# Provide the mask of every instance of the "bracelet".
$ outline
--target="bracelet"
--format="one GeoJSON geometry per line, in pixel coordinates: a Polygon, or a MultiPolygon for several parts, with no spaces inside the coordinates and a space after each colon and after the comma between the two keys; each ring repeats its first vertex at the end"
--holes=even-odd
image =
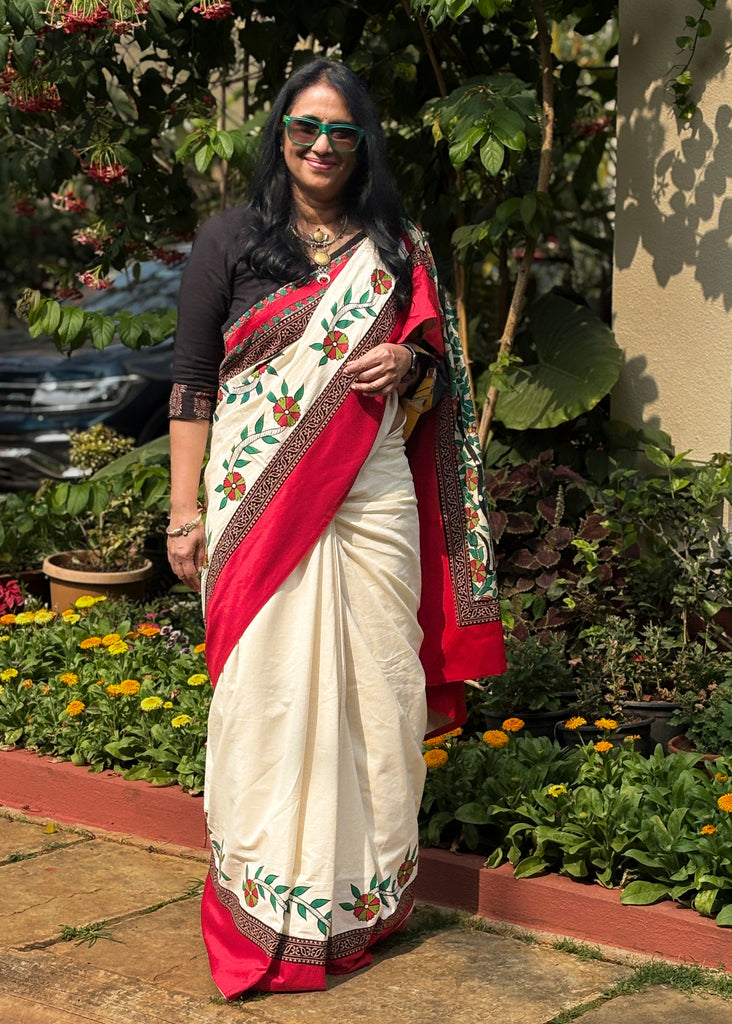
{"type": "Polygon", "coordinates": [[[202,512],[199,512],[195,519],[189,522],[185,523],[178,527],[173,529],[170,526],[166,527],[165,532],[168,537],[175,537],[186,536],[191,533],[202,520],[202,512]]]}
{"type": "Polygon", "coordinates": [[[400,383],[404,382],[414,375],[417,367],[418,359],[418,354],[416,349],[410,345],[403,346],[411,352],[411,359],[409,368],[401,379],[400,383]]]}

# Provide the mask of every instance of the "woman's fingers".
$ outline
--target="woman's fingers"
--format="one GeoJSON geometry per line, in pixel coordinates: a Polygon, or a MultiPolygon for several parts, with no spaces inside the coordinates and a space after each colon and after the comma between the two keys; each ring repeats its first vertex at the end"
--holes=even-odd
{"type": "Polygon", "coordinates": [[[167,544],[169,562],[174,573],[183,582],[197,592],[201,589],[200,577],[205,561],[205,553],[203,541],[203,530],[199,528],[193,533],[183,537],[169,537],[167,544]]]}
{"type": "Polygon", "coordinates": [[[377,346],[362,357],[348,362],[344,367],[344,371],[353,377],[352,390],[375,395],[386,395],[397,386],[408,371],[411,361],[411,352],[398,345],[385,343],[377,346]]]}

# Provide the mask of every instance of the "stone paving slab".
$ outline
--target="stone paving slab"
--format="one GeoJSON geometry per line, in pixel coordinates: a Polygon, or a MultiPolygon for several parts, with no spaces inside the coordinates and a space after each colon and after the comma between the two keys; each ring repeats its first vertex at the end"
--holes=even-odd
{"type": "Polygon", "coordinates": [[[202,997],[217,997],[219,993],[210,975],[208,959],[201,934],[200,917],[200,900],[194,898],[165,906],[152,913],[134,917],[105,929],[115,941],[100,939],[93,945],[62,942],[49,947],[48,951],[81,967],[110,970],[129,979],[137,978],[172,990],[202,997]]]}
{"type": "Polygon", "coordinates": [[[89,841],[90,837],[56,827],[56,832],[46,834],[44,830],[46,825],[7,819],[0,816],[0,865],[8,862],[20,855],[32,855],[55,848],[89,841]]]}
{"type": "Polygon", "coordinates": [[[140,981],[127,981],[111,972],[76,966],[43,950],[26,954],[4,952],[0,960],[0,1020],[5,1024],[219,1024],[224,1021],[230,1024],[276,1024],[266,1012],[264,1001],[232,1005],[219,1005],[181,993],[171,992],[140,981]]]}
{"type": "Polygon", "coordinates": [[[653,986],[638,994],[618,997],[587,1013],[579,1019],[579,1024],[663,1024],[732,1024],[732,1001],[711,995],[690,995],[666,986],[653,986]]]}
{"type": "Polygon", "coordinates": [[[485,1024],[489,1020],[506,1024],[545,1024],[561,1011],[589,1002],[633,971],[620,965],[592,961],[584,962],[567,953],[488,933],[451,929],[417,940],[412,949],[395,947],[383,958],[376,959],[371,967],[352,975],[331,979],[326,993],[301,993],[267,997],[263,1007],[276,1024],[318,1024],[327,1019],[342,1024],[363,1024],[364,1020],[398,1024],[485,1024]]]}
{"type": "Polygon", "coordinates": [[[64,925],[79,926],[128,915],[181,895],[189,890],[195,879],[203,880],[205,873],[200,864],[165,855],[149,853],[98,840],[88,842],[3,866],[0,890],[0,934],[4,943],[19,948],[43,944],[57,939],[64,925]]]}

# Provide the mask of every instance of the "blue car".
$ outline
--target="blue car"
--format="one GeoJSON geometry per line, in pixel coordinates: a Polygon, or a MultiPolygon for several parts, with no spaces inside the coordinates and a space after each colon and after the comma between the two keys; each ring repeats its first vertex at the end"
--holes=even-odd
{"type": "MultiPolygon", "coordinates": [[[[33,340],[23,327],[0,331],[0,490],[35,490],[42,478],[74,479],[81,474],[69,465],[69,431],[80,431],[101,422],[141,444],[165,433],[171,384],[173,339],[136,351],[116,342],[100,352],[87,343],[68,357],[59,353],[45,335],[33,340]]],[[[119,275],[110,289],[92,293],[78,303],[81,308],[110,315],[119,310],[138,312],[175,307],[183,263],[168,265],[150,262],[142,264],[139,281],[128,272],[119,275]]]]}

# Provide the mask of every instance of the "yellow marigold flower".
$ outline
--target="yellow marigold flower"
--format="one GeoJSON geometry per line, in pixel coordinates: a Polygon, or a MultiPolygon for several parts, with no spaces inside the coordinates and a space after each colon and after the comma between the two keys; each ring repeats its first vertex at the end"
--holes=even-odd
{"type": "Polygon", "coordinates": [[[102,644],[108,648],[121,641],[121,637],[119,633],[111,633],[105,635],[101,640],[102,644]]]}
{"type": "Polygon", "coordinates": [[[67,622],[72,625],[76,623],[80,620],[80,617],[81,616],[69,609],[62,613],[62,618],[67,622]]]}
{"type": "Polygon", "coordinates": [[[719,797],[717,803],[720,810],[727,812],[732,813],[732,793],[726,793],[719,797]]]}
{"type": "Polygon", "coordinates": [[[120,640],[119,642],[113,644],[107,648],[108,652],[113,655],[119,655],[127,653],[128,649],[128,645],[123,641],[120,640]]]}
{"type": "Polygon", "coordinates": [[[207,676],[203,673],[197,673],[190,676],[187,681],[188,685],[194,687],[199,686],[207,682],[207,676]]]}
{"type": "Polygon", "coordinates": [[[62,674],[59,678],[61,682],[69,686],[73,686],[79,683],[79,678],[77,674],[72,672],[67,672],[62,674]]]}
{"type": "Polygon", "coordinates": [[[30,611],[26,612],[22,612],[16,615],[15,619],[15,623],[19,625],[24,625],[33,623],[35,619],[35,613],[30,611]]]}
{"type": "Polygon", "coordinates": [[[633,743],[640,740],[641,738],[640,734],[635,734],[631,735],[626,735],[623,739],[623,743],[633,743]]]}
{"type": "Polygon", "coordinates": [[[16,668],[5,668],[0,674],[0,678],[4,682],[6,682],[13,678],[17,677],[19,673],[16,668]]]}
{"type": "Polygon", "coordinates": [[[0,643],[9,641],[11,638],[9,634],[5,634],[5,635],[0,636],[0,643]]]}
{"type": "Polygon", "coordinates": [[[701,829],[701,834],[706,835],[710,835],[714,834],[717,830],[716,826],[712,824],[705,824],[701,829]]]}
{"type": "Polygon", "coordinates": [[[524,728],[525,724],[523,720],[517,717],[512,717],[505,720],[502,724],[502,729],[507,732],[517,732],[524,728]]]}
{"type": "Polygon", "coordinates": [[[572,717],[564,723],[564,728],[571,730],[575,730],[587,724],[587,720],[582,717],[576,716],[572,717]]]}
{"type": "Polygon", "coordinates": [[[717,773],[714,778],[718,781],[722,782],[727,781],[728,777],[728,775],[723,773],[717,773]]]}
{"type": "Polygon", "coordinates": [[[567,793],[567,789],[565,785],[561,784],[555,784],[549,786],[546,791],[548,795],[554,798],[557,798],[562,795],[567,793]]]}
{"type": "Polygon", "coordinates": [[[494,749],[499,749],[506,746],[509,742],[509,737],[503,730],[487,730],[482,737],[483,741],[489,746],[494,749]]]}
{"type": "Polygon", "coordinates": [[[140,688],[140,683],[137,679],[123,679],[119,685],[121,694],[133,696],[139,692],[140,688]]]}
{"type": "Polygon", "coordinates": [[[107,692],[110,696],[115,697],[120,696],[122,693],[121,686],[118,684],[111,684],[106,687],[107,692]]]}
{"type": "Polygon", "coordinates": [[[171,721],[171,723],[174,728],[180,728],[185,726],[189,724],[192,720],[191,716],[184,714],[174,717],[171,721]]]}
{"type": "Polygon", "coordinates": [[[152,636],[158,634],[160,631],[160,627],[156,625],[152,624],[143,624],[137,628],[139,633],[144,636],[152,636]]]}
{"type": "Polygon", "coordinates": [[[34,621],[39,624],[46,624],[52,621],[55,618],[56,612],[46,609],[42,609],[34,613],[34,621]]]}
{"type": "Polygon", "coordinates": [[[74,603],[75,608],[83,609],[91,607],[96,603],[96,598],[90,595],[81,595],[74,603]]]}
{"type": "Polygon", "coordinates": [[[32,688],[33,684],[34,686],[32,679],[27,678],[22,681],[21,686],[22,688],[27,689],[32,688]]]}
{"type": "Polygon", "coordinates": [[[165,701],[163,707],[167,709],[170,708],[174,706],[172,701],[165,701]]]}
{"type": "Polygon", "coordinates": [[[146,712],[156,710],[163,706],[163,702],[161,698],[156,696],[150,696],[141,700],[140,705],[141,709],[146,712]]]}
{"type": "Polygon", "coordinates": [[[10,625],[16,623],[16,615],[11,613],[0,616],[0,624],[5,625],[10,625]]]}
{"type": "Polygon", "coordinates": [[[424,752],[423,755],[427,768],[430,769],[438,768],[443,766],[447,763],[449,759],[447,751],[443,749],[431,749],[424,752]]]}
{"type": "Polygon", "coordinates": [[[66,713],[71,716],[76,716],[81,714],[85,709],[86,705],[80,700],[72,700],[66,707],[66,713]]]}
{"type": "Polygon", "coordinates": [[[597,742],[593,745],[595,750],[601,753],[607,752],[608,750],[612,749],[612,743],[606,740],[602,740],[597,742]]]}
{"type": "Polygon", "coordinates": [[[612,719],[606,718],[600,718],[595,720],[594,724],[597,728],[607,730],[609,731],[617,729],[618,725],[617,721],[612,719]]]}
{"type": "Polygon", "coordinates": [[[79,647],[84,650],[91,649],[100,646],[102,643],[102,638],[98,636],[91,636],[86,638],[79,643],[79,647]]]}
{"type": "Polygon", "coordinates": [[[197,644],[194,648],[194,653],[201,653],[205,652],[206,644],[204,643],[199,643],[201,644],[197,644]]]}
{"type": "Polygon", "coordinates": [[[446,734],[440,734],[440,735],[423,740],[423,746],[431,749],[444,746],[446,742],[446,734]]]}

